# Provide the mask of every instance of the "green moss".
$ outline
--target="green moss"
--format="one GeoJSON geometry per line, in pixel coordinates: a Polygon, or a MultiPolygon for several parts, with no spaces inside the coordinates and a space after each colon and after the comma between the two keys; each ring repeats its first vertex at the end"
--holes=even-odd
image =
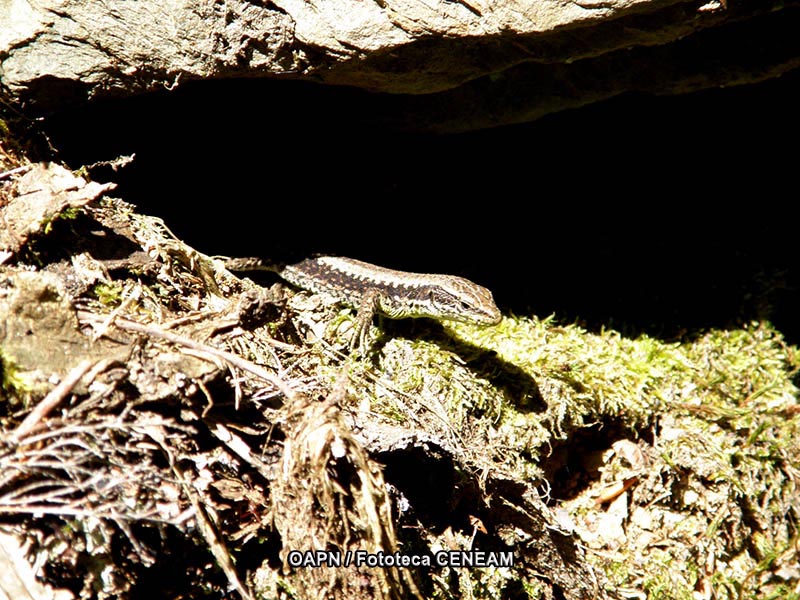
{"type": "MultiPolygon", "coordinates": [[[[392,421],[457,443],[475,464],[512,473],[521,480],[542,479],[554,446],[560,443],[579,454],[580,431],[607,432],[609,446],[618,438],[634,439],[649,450],[649,458],[631,493],[629,510],[645,513],[651,529],[623,521],[624,544],[606,547],[601,533],[590,531],[582,541],[598,551],[586,555],[615,587],[645,590],[649,598],[691,599],[701,587],[721,599],[775,597],[775,589],[797,589],[788,584],[768,586],[769,574],[797,559],[795,523],[800,516],[795,474],[800,470],[800,416],[796,411],[798,391],[792,379],[800,366],[798,354],[769,323],[753,323],[735,330],[713,330],[678,344],[643,335],[633,339],[611,330],[595,333],[548,318],[506,318],[496,327],[484,328],[462,324],[444,324],[444,335],[421,323],[414,326],[414,337],[385,336],[374,353],[362,358],[351,371],[351,397],[392,421]]],[[[567,506],[575,523],[593,522],[603,510],[595,505],[587,489],[585,503],[580,495],[567,506]]],[[[602,474],[619,481],[629,465],[607,464],[602,474]]],[[[333,377],[342,363],[329,356],[325,366],[333,377]]],[[[500,582],[481,591],[491,598],[500,582]]]]}
{"type": "Polygon", "coordinates": [[[110,307],[118,306],[122,300],[123,292],[123,286],[121,282],[114,282],[110,283],[99,283],[94,286],[93,290],[93,294],[101,304],[110,307]]]}
{"type": "Polygon", "coordinates": [[[10,397],[20,398],[26,395],[29,389],[24,380],[18,376],[18,368],[12,359],[0,348],[0,399],[4,399],[10,397]]]}
{"type": "Polygon", "coordinates": [[[666,552],[660,552],[649,564],[650,570],[642,583],[642,588],[646,591],[648,600],[695,600],[695,586],[697,582],[696,569],[692,564],[688,570],[686,565],[678,562],[666,552]]]}
{"type": "Polygon", "coordinates": [[[611,586],[616,587],[623,585],[628,582],[631,575],[631,571],[630,564],[626,561],[610,561],[605,564],[605,574],[608,579],[611,586]]]}
{"type": "Polygon", "coordinates": [[[44,235],[50,235],[54,225],[57,221],[68,221],[75,220],[81,212],[82,208],[67,206],[60,212],[54,215],[45,223],[44,223],[42,228],[44,235]]]}
{"type": "MultiPolygon", "coordinates": [[[[623,586],[640,580],[651,598],[692,598],[709,553],[715,556],[717,570],[726,577],[704,580],[719,598],[737,598],[740,589],[731,583],[749,579],[743,598],[772,593],[765,574],[797,559],[795,523],[800,505],[795,475],[800,467],[800,417],[796,411],[798,391],[792,380],[798,368],[798,354],[769,323],[754,323],[736,330],[713,330],[684,343],[666,343],[646,335],[632,340],[610,330],[592,334],[574,325],[559,325],[552,319],[505,319],[498,328],[481,329],[464,325],[447,326],[456,336],[496,352],[499,358],[521,368],[535,380],[544,394],[545,411],[525,412],[511,397],[497,426],[504,447],[521,456],[529,452],[533,462],[545,460],[553,439],[570,438],[579,430],[614,421],[637,437],[651,430],[659,437],[654,462],[648,466],[654,489],[663,489],[662,498],[642,498],[648,515],[672,515],[661,535],[669,538],[672,551],[655,551],[637,541],[651,538],[653,533],[627,529],[628,542],[621,561],[597,561],[612,581],[623,586]],[[699,534],[708,546],[706,553],[695,552],[699,534]],[[540,441],[532,433],[545,427],[548,439],[540,441]]],[[[608,465],[606,472],[613,476],[615,469],[608,465]]]]}
{"type": "Polygon", "coordinates": [[[712,331],[694,341],[681,344],[663,342],[647,336],[629,340],[613,330],[592,335],[576,325],[558,326],[550,319],[505,319],[499,327],[482,329],[465,325],[448,325],[454,334],[480,346],[496,351],[500,358],[522,369],[538,382],[547,381],[564,383],[556,402],[569,402],[569,414],[559,415],[558,426],[579,426],[599,416],[620,416],[632,427],[648,422],[657,411],[687,403],[697,406],[711,422],[734,421],[735,425],[752,427],[760,408],[776,403],[782,407],[797,394],[790,376],[797,366],[779,334],[766,324],[754,324],[746,329],[731,331],[712,331]]]}
{"type": "Polygon", "coordinates": [[[545,590],[543,585],[536,579],[523,580],[522,585],[523,589],[529,599],[533,600],[545,597],[545,590]]]}

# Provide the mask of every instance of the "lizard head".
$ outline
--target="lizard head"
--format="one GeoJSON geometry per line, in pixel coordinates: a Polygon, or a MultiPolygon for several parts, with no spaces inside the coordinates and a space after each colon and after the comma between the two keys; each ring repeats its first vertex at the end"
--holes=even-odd
{"type": "Polygon", "coordinates": [[[427,287],[428,300],[434,308],[431,312],[431,317],[488,326],[498,324],[501,320],[502,316],[489,290],[466,279],[459,277],[443,277],[436,286],[427,287]]]}

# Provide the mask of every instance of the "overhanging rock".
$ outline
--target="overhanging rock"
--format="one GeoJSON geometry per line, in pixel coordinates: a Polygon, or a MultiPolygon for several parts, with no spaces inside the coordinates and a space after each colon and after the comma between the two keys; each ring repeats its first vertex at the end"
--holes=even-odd
{"type": "Polygon", "coordinates": [[[6,0],[0,6],[0,74],[3,92],[15,103],[39,114],[99,97],[124,96],[165,88],[172,89],[189,80],[241,77],[287,78],[358,87],[376,92],[420,96],[399,98],[400,108],[414,110],[416,127],[435,130],[463,130],[530,120],[547,113],[589,103],[629,91],[671,94],[762,80],[796,68],[800,62],[797,2],[754,2],[634,0],[284,0],[260,3],[234,1],[209,3],[196,0],[164,3],[155,1],[87,3],[76,0],[6,0]]]}

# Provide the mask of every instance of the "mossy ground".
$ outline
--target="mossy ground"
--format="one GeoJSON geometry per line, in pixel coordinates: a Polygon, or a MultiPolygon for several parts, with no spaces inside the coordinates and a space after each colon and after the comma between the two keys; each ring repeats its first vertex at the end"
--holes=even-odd
{"type": "MultiPolygon", "coordinates": [[[[389,547],[480,549],[484,543],[511,549],[528,561],[540,551],[534,544],[546,535],[501,514],[508,505],[534,523],[535,502],[508,503],[535,489],[550,505],[540,513],[574,551],[573,569],[594,568],[605,596],[690,599],[799,598],[798,543],[800,448],[796,350],[767,322],[697,332],[676,343],[645,335],[629,338],[612,329],[595,332],[551,318],[508,316],[496,327],[381,320],[372,331],[370,347],[347,355],[353,312],[327,299],[294,290],[261,299],[256,285],[239,279],[171,235],[159,220],[138,215],[124,203],[103,200],[66,226],[60,219],[31,242],[44,265],[1,266],[14,289],[21,277],[36,278],[46,267],[49,276],[83,283],[63,293],[65,316],[80,305],[85,334],[125,350],[128,359],[119,372],[72,395],[60,418],[64,428],[96,422],[118,428],[117,416],[142,420],[149,412],[124,408],[148,401],[165,430],[163,451],[182,453],[214,484],[235,479],[246,489],[254,476],[266,489],[250,499],[245,513],[241,496],[227,504],[208,494],[227,526],[221,533],[236,556],[241,538],[303,540],[301,526],[326,536],[343,513],[353,520],[332,539],[355,545],[366,526],[389,547]],[[64,258],[64,249],[88,236],[100,222],[133,249],[110,267],[64,258]],[[220,349],[258,363],[299,391],[302,402],[282,407],[269,379],[238,374],[220,349]],[[398,463],[411,471],[411,510],[387,524],[390,501],[378,464],[383,460],[388,484],[398,463]],[[249,435],[254,455],[274,457],[272,466],[248,462],[220,441],[210,423],[249,435]],[[292,521],[292,503],[319,484],[313,473],[324,473],[325,491],[335,514],[310,501],[302,524],[292,521]],[[312,448],[316,463],[298,453],[289,480],[273,465],[292,441],[302,450],[312,448]],[[330,435],[317,446],[316,427],[300,427],[323,400],[331,413],[324,422],[330,435]],[[359,495],[380,507],[381,528],[360,515],[359,495]],[[350,481],[325,460],[349,447],[350,481]],[[110,330],[115,319],[140,328],[110,330]],[[262,513],[277,515],[278,532],[262,513]],[[243,317],[263,311],[255,326],[243,317]],[[525,490],[512,498],[509,481],[525,490]],[[370,485],[352,485],[368,472],[370,485]],[[333,397],[344,380],[344,394],[333,397]],[[284,502],[274,499],[283,488],[284,502]]],[[[546,598],[551,580],[524,560],[512,569],[454,569],[425,573],[421,588],[426,597],[503,598],[516,589],[515,597],[546,598]]],[[[186,533],[186,523],[171,520],[186,509],[188,488],[163,485],[138,488],[139,476],[125,483],[145,505],[170,506],[164,525],[186,533]]],[[[124,447],[144,470],[152,446],[138,439],[146,429],[139,421],[125,424],[136,443],[121,444],[118,438],[91,439],[91,444],[107,444],[108,456],[124,447]]],[[[274,572],[284,589],[313,588],[318,582],[282,575],[276,550],[260,566],[274,572]]],[[[104,504],[92,493],[72,492],[84,513],[103,518],[104,504]]],[[[45,469],[9,480],[0,497],[15,498],[28,477],[52,478],[52,472],[45,469]]],[[[5,366],[4,393],[18,393],[8,374],[32,368],[0,353],[5,366]]],[[[151,481],[167,482],[176,476],[153,459],[151,481]]],[[[408,582],[398,576],[385,585],[387,598],[408,582]]],[[[113,467],[91,454],[91,474],[113,467]]],[[[8,413],[3,424],[12,430],[21,415],[8,413]]],[[[26,460],[11,448],[0,460],[26,460]]],[[[344,599],[359,590],[334,589],[344,599]]],[[[136,576],[126,576],[126,586],[135,586],[136,576]]]]}
{"type": "Polygon", "coordinates": [[[550,503],[589,551],[587,556],[615,587],[655,598],[798,598],[798,520],[800,508],[800,417],[795,380],[799,364],[797,351],[768,323],[750,323],[740,328],[704,331],[682,342],[665,342],[645,334],[632,340],[612,330],[596,333],[549,318],[508,317],[494,329],[449,323],[433,342],[395,338],[383,345],[377,371],[392,382],[376,384],[370,394],[373,409],[401,419],[409,410],[386,403],[386,387],[402,392],[402,402],[414,398],[414,415],[431,430],[442,430],[440,413],[433,420],[420,417],[420,405],[444,414],[467,448],[480,443],[477,453],[467,453],[474,464],[510,472],[521,479],[534,479],[551,492],[550,503]],[[519,369],[530,381],[519,385],[519,369]]]}

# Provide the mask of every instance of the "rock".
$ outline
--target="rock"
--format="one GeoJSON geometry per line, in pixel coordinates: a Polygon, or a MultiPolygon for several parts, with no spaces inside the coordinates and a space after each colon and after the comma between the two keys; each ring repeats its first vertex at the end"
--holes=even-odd
{"type": "Polygon", "coordinates": [[[11,101],[41,113],[103,96],[124,96],[177,86],[189,80],[252,77],[290,78],[353,86],[386,93],[419,95],[395,99],[400,110],[414,110],[414,125],[423,130],[454,131],[527,121],[558,110],[584,105],[628,91],[673,94],[772,78],[800,65],[795,2],[730,3],[714,0],[702,5],[652,0],[576,0],[531,2],[475,0],[281,0],[260,4],[232,0],[224,3],[146,1],[95,5],[73,0],[11,0],[0,5],[0,22],[11,25],[0,30],[0,79],[11,101]]]}
{"type": "Polygon", "coordinates": [[[31,236],[39,234],[66,210],[79,208],[100,197],[103,193],[116,187],[113,183],[101,184],[94,182],[88,182],[55,163],[41,163],[32,166],[16,183],[16,193],[8,204],[0,206],[0,219],[4,226],[0,231],[0,255],[9,255],[19,250],[31,236]]]}

